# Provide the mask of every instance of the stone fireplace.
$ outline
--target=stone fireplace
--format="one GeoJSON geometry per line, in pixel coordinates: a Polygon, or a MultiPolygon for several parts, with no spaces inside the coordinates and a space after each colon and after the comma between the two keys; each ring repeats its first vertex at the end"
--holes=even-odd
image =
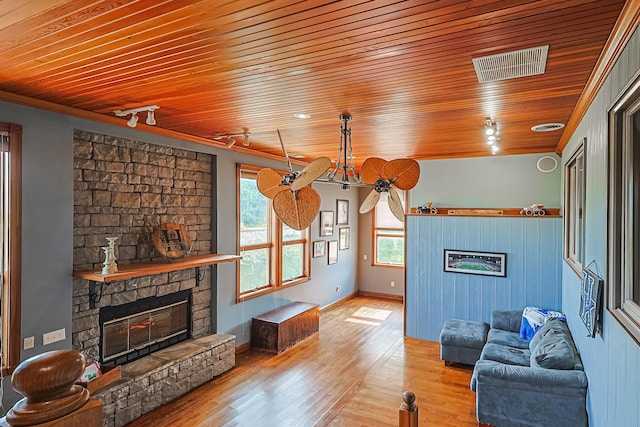
{"type": "MultiPolygon", "coordinates": [[[[209,254],[212,248],[212,195],[213,179],[212,170],[213,156],[199,153],[76,130],[74,134],[74,270],[100,269],[105,255],[100,248],[106,245],[106,237],[117,236],[116,254],[118,264],[154,262],[161,259],[152,246],[151,235],[153,229],[163,223],[178,223],[184,225],[190,234],[194,246],[190,255],[209,254]]],[[[212,310],[211,274],[208,270],[197,286],[194,270],[181,270],[108,283],[98,285],[101,296],[92,309],[89,299],[89,285],[86,280],[74,278],[72,340],[75,348],[83,353],[88,361],[100,360],[101,335],[99,313],[103,307],[114,307],[154,297],[161,297],[185,290],[191,290],[190,337],[199,337],[210,333],[212,310]]]]}
{"type": "MultiPolygon", "coordinates": [[[[202,268],[198,271],[191,268],[102,283],[74,277],[73,286],[72,342],[74,348],[82,352],[87,360],[122,365],[122,379],[93,395],[103,403],[104,427],[120,426],[224,372],[235,365],[235,337],[227,334],[212,334],[212,318],[216,305],[211,268],[202,268]]],[[[103,246],[107,245],[106,237],[118,237],[115,251],[118,265],[163,261],[155,251],[151,238],[153,229],[163,223],[178,223],[186,228],[193,242],[190,257],[212,253],[212,199],[214,156],[77,130],[74,134],[74,271],[99,270],[104,260],[103,246]]]]}

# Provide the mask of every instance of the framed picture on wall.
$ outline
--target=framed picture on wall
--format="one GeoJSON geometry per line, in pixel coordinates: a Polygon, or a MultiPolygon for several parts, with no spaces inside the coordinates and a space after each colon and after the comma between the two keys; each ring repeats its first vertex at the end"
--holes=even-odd
{"type": "Polygon", "coordinates": [[[329,265],[334,264],[336,264],[338,259],[338,242],[339,241],[335,240],[333,241],[329,241],[328,244],[328,263],[329,265]]]}
{"type": "Polygon", "coordinates": [[[313,242],[313,257],[315,258],[320,257],[325,255],[325,249],[326,245],[324,240],[320,241],[317,241],[313,242]]]}
{"type": "Polygon", "coordinates": [[[496,253],[444,249],[444,272],[450,272],[491,276],[506,277],[506,253],[496,253]]]}
{"type": "Polygon", "coordinates": [[[349,249],[350,241],[350,228],[348,227],[341,227],[343,228],[339,228],[339,248],[340,250],[344,250],[349,249]]]}
{"type": "Polygon", "coordinates": [[[345,200],[337,199],[336,204],[336,210],[337,214],[336,219],[336,225],[348,225],[349,201],[345,200]]]}
{"type": "Polygon", "coordinates": [[[320,237],[329,236],[333,236],[334,223],[333,225],[334,219],[334,211],[320,211],[320,237]]]}

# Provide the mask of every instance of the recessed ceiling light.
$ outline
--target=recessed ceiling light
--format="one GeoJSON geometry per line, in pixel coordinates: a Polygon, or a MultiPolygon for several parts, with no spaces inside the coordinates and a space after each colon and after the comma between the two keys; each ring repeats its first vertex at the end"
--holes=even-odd
{"type": "Polygon", "coordinates": [[[546,124],[541,124],[531,127],[531,130],[537,132],[546,132],[553,131],[561,129],[565,127],[565,124],[561,123],[544,123],[546,124]]]}
{"type": "Polygon", "coordinates": [[[310,114],[306,113],[297,113],[293,114],[293,116],[298,119],[308,119],[312,116],[310,114]]]}

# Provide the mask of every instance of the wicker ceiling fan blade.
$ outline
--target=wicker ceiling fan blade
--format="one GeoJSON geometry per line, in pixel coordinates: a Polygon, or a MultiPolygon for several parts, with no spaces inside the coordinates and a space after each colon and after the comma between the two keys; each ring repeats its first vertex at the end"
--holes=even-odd
{"type": "Polygon", "coordinates": [[[290,189],[289,187],[281,184],[282,180],[282,176],[273,170],[268,168],[266,168],[259,171],[256,178],[258,190],[265,196],[271,199],[273,199],[275,195],[284,190],[290,189]]]}
{"type": "Polygon", "coordinates": [[[320,157],[312,162],[303,169],[291,185],[292,190],[296,191],[310,184],[315,180],[320,177],[330,168],[331,164],[331,159],[327,157],[320,157]]]}
{"type": "Polygon", "coordinates": [[[399,221],[404,222],[404,209],[402,203],[398,194],[395,188],[391,187],[389,191],[387,200],[390,209],[392,213],[399,221]]]}
{"type": "Polygon", "coordinates": [[[363,182],[367,184],[375,184],[376,181],[380,179],[387,179],[383,171],[384,166],[387,162],[383,159],[375,157],[372,157],[365,160],[362,165],[360,172],[360,176],[363,182]]]}
{"type": "Polygon", "coordinates": [[[373,188],[361,205],[359,209],[359,213],[363,214],[369,212],[375,207],[378,202],[380,198],[380,193],[373,188]]]}
{"type": "Polygon", "coordinates": [[[288,226],[296,230],[302,230],[308,227],[313,221],[317,215],[320,209],[320,197],[317,191],[310,187],[304,187],[295,192],[291,191],[286,191],[278,193],[273,200],[273,207],[274,211],[280,220],[288,226]]]}
{"type": "Polygon", "coordinates": [[[385,175],[395,186],[401,190],[408,190],[414,187],[418,182],[420,174],[420,167],[417,161],[410,159],[396,159],[390,161],[384,165],[383,170],[385,175]]]}

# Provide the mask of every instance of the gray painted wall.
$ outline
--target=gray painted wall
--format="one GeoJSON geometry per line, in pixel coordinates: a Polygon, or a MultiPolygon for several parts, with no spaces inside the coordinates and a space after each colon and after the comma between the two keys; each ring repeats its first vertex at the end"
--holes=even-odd
{"type": "MultiPolygon", "coordinates": [[[[209,153],[217,156],[217,217],[218,241],[214,243],[220,253],[236,253],[236,162],[282,169],[285,163],[147,133],[133,129],[99,123],[4,102],[0,102],[0,121],[23,125],[23,200],[22,337],[35,336],[35,348],[22,352],[21,360],[46,351],[71,348],[71,336],[73,241],[73,129],[79,129],[156,144],[209,153]],[[66,328],[66,340],[46,346],[42,346],[42,334],[60,328],[66,328]]],[[[239,304],[235,302],[235,263],[219,265],[217,269],[217,331],[238,334],[237,344],[249,341],[248,328],[252,316],[268,311],[291,300],[301,300],[326,305],[357,291],[355,260],[357,241],[353,235],[350,250],[339,252],[339,263],[329,266],[325,257],[312,259],[312,278],[310,282],[239,304]],[[340,292],[335,290],[337,284],[341,285],[340,292]]],[[[315,185],[321,195],[323,210],[335,210],[335,198],[350,200],[349,224],[354,231],[358,229],[357,190],[342,191],[331,185],[315,185]]],[[[4,397],[2,402],[7,411],[20,397],[11,389],[8,377],[3,382],[4,397]]],[[[312,240],[319,240],[317,221],[312,224],[312,240]]]]}
{"type": "MultiPolygon", "coordinates": [[[[567,264],[563,262],[563,311],[568,315],[568,322],[581,355],[589,383],[587,400],[590,425],[594,427],[618,426],[623,427],[637,426],[640,419],[640,347],[611,315],[604,309],[602,335],[588,339],[586,329],[579,316],[579,302],[580,282],[578,276],[567,264]]],[[[586,169],[585,250],[585,264],[595,263],[590,267],[605,278],[605,296],[609,286],[606,281],[607,231],[608,124],[607,115],[610,105],[623,88],[640,69],[640,30],[636,29],[635,33],[624,50],[563,152],[563,164],[568,161],[582,138],[588,138],[585,149],[586,169]]]]}
{"type": "Polygon", "coordinates": [[[424,205],[428,201],[433,202],[436,207],[496,208],[525,207],[539,202],[548,207],[559,207],[561,202],[560,178],[561,171],[559,158],[552,153],[541,154],[500,156],[502,155],[462,159],[432,160],[420,161],[421,171],[419,183],[411,191],[410,203],[412,207],[424,205]],[[536,166],[538,159],[546,155],[554,156],[558,161],[558,166],[552,173],[541,173],[536,166]]]}

